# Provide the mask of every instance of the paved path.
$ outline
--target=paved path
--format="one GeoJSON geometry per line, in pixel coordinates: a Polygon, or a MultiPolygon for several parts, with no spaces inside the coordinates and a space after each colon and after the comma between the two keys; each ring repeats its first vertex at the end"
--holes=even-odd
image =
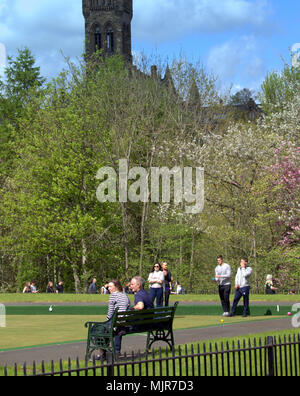
{"type": "MultiPolygon", "coordinates": [[[[278,330],[288,330],[293,329],[290,318],[282,319],[271,319],[260,321],[254,321],[229,325],[220,325],[213,327],[202,328],[174,331],[175,344],[184,344],[192,342],[196,342],[223,337],[230,337],[247,335],[253,333],[271,332],[278,330]]],[[[84,342],[77,342],[79,343],[65,344],[12,351],[0,352],[0,365],[6,365],[11,366],[15,363],[21,364],[25,362],[30,365],[34,361],[37,363],[43,361],[48,362],[52,360],[59,361],[60,358],[64,360],[69,358],[73,359],[78,358],[84,360],[86,343],[84,342]]],[[[133,351],[144,350],[146,342],[146,335],[142,335],[123,336],[122,352],[130,353],[133,351]]],[[[155,343],[155,347],[166,347],[166,343],[155,343]]]]}

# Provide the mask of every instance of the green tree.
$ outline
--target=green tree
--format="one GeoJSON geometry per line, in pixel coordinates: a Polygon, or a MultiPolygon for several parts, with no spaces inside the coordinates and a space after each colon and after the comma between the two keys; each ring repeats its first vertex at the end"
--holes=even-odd
{"type": "Polygon", "coordinates": [[[232,95],[230,99],[230,104],[233,105],[247,105],[251,102],[249,101],[255,101],[254,95],[253,91],[252,91],[247,88],[245,88],[232,95]]]}
{"type": "Polygon", "coordinates": [[[33,93],[35,93],[43,87],[45,80],[40,74],[40,68],[35,65],[35,59],[30,50],[26,46],[23,50],[19,48],[17,58],[8,57],[8,65],[4,71],[4,81],[0,81],[0,159],[1,157],[0,168],[1,181],[11,172],[14,155],[11,144],[14,138],[13,127],[16,133],[19,131],[19,120],[22,115],[27,103],[29,103],[33,93]]]}
{"type": "Polygon", "coordinates": [[[290,64],[285,63],[283,70],[280,72],[274,71],[268,74],[262,84],[261,88],[261,92],[259,94],[259,98],[261,102],[263,110],[268,114],[272,112],[277,112],[284,109],[284,103],[292,101],[295,95],[299,89],[300,81],[300,67],[295,67],[288,65],[290,64]]]}

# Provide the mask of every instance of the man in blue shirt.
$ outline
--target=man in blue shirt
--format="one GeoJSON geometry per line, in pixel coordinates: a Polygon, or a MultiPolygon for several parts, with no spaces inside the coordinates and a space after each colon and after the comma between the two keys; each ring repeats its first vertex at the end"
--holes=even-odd
{"type": "Polygon", "coordinates": [[[154,307],[152,299],[149,293],[147,293],[144,289],[145,281],[142,277],[138,276],[135,276],[135,277],[131,279],[130,286],[131,290],[134,292],[135,296],[134,302],[135,306],[132,308],[136,310],[149,309],[153,309],[154,307]]]}

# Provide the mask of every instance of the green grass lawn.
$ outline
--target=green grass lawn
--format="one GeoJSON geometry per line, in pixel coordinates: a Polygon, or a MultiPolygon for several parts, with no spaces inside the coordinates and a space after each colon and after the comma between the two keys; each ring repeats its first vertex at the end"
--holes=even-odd
{"type": "MultiPolygon", "coordinates": [[[[98,303],[104,303],[108,301],[109,297],[108,295],[68,294],[47,294],[0,294],[0,303],[4,304],[7,303],[53,303],[51,304],[60,303],[98,303]]],[[[288,302],[295,303],[300,301],[300,295],[286,295],[282,294],[274,295],[257,295],[251,294],[250,301],[253,302],[288,302]]],[[[171,304],[176,301],[183,302],[220,302],[218,294],[204,295],[186,294],[188,295],[171,295],[170,300],[171,304]]],[[[133,302],[133,297],[131,294],[130,298],[133,302]]],[[[231,300],[233,295],[232,293],[231,300]]]]}
{"type": "MultiPolygon", "coordinates": [[[[88,330],[84,327],[84,323],[88,321],[105,321],[105,316],[92,316],[68,315],[64,316],[36,315],[32,316],[12,315],[8,315],[7,318],[6,328],[0,328],[0,351],[11,349],[23,348],[44,345],[86,340],[88,330]]],[[[265,317],[264,316],[243,318],[239,317],[229,318],[224,318],[224,323],[221,322],[222,318],[219,315],[213,316],[178,315],[174,321],[174,330],[205,327],[212,326],[223,326],[246,321],[275,319],[278,316],[265,317]]]]}
{"type": "MultiPolygon", "coordinates": [[[[237,352],[234,354],[231,352],[225,356],[211,354],[205,358],[191,357],[198,352],[203,353],[211,350],[216,351],[226,350],[227,346],[235,350],[238,346],[247,348],[250,342],[252,346],[261,339],[263,346],[265,337],[270,333],[256,333],[249,336],[213,339],[205,342],[189,344],[185,346],[176,345],[174,354],[168,353],[168,356],[174,356],[174,362],[171,360],[150,364],[146,374],[145,364],[135,363],[135,372],[132,372],[132,364],[128,365],[125,374],[124,367],[114,368],[114,375],[139,376],[146,376],[151,377],[157,374],[161,368],[163,372],[162,376],[166,376],[168,367],[170,375],[181,376],[186,376],[191,375],[191,370],[193,366],[196,374],[199,370],[202,376],[205,375],[209,376],[221,374],[224,368],[224,376],[233,375],[255,375],[256,369],[258,376],[266,374],[264,362],[266,359],[264,349],[256,351],[256,358],[254,358],[254,351],[250,352],[237,352]],[[182,359],[180,364],[178,357],[184,355],[190,355],[190,358],[182,359]],[[217,372],[217,361],[219,367],[217,372]]],[[[291,375],[294,371],[300,368],[295,362],[299,360],[299,352],[294,348],[287,348],[283,354],[281,347],[277,347],[276,355],[277,359],[275,362],[278,375],[291,375]]],[[[57,361],[53,367],[55,373],[61,370],[76,369],[85,367],[85,361],[76,362],[72,360],[70,368],[67,361],[62,361],[60,365],[57,361]]],[[[298,336],[300,331],[295,329],[286,331],[275,331],[271,333],[277,340],[281,339],[283,342],[285,336],[289,337],[298,336]]],[[[166,352],[156,350],[148,356],[149,358],[166,358],[166,352]]],[[[106,376],[106,369],[99,368],[90,371],[87,375],[92,375],[95,373],[99,376],[106,376]]],[[[17,366],[17,376],[23,376],[23,365],[17,366]]],[[[15,376],[15,369],[8,366],[7,371],[9,376],[15,376]]],[[[50,363],[45,363],[45,372],[51,372],[52,368],[50,363]]],[[[33,366],[27,366],[27,375],[33,374],[33,366]]],[[[42,373],[41,366],[39,363],[36,367],[36,373],[42,373]]],[[[0,376],[4,376],[4,367],[0,365],[0,376]]],[[[75,371],[71,375],[78,375],[75,371]]],[[[79,375],[86,375],[84,371],[79,375]]]]}

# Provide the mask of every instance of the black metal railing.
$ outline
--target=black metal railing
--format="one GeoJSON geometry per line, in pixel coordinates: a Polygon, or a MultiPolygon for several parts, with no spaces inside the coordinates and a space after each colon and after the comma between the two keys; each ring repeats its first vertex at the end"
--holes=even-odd
{"type": "Polygon", "coordinates": [[[119,361],[101,364],[96,364],[95,360],[88,365],[78,359],[74,361],[69,360],[65,363],[61,360],[57,363],[52,362],[47,365],[43,362],[39,365],[35,363],[30,367],[25,364],[21,366],[16,364],[11,368],[6,367],[2,368],[4,376],[93,376],[112,377],[116,376],[123,377],[153,377],[158,376],[162,377],[185,376],[300,376],[300,334],[280,337],[266,337],[263,342],[261,338],[251,339],[229,343],[207,343],[192,345],[179,346],[171,351],[164,349],[154,350],[150,353],[125,355],[119,361]]]}

